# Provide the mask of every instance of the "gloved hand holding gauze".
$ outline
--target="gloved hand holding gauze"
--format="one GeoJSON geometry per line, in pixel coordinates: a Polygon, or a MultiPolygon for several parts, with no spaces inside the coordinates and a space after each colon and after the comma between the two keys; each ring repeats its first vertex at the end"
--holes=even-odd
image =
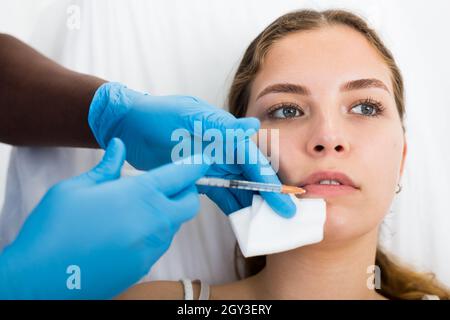
{"type": "Polygon", "coordinates": [[[261,196],[254,195],[252,201],[252,205],[237,211],[229,215],[229,218],[241,250],[244,256],[248,257],[271,254],[289,250],[306,245],[320,242],[323,238],[324,226],[326,218],[326,202],[322,199],[299,199],[291,194],[291,197],[296,206],[296,213],[294,217],[288,219],[281,217],[274,212],[261,196]]]}

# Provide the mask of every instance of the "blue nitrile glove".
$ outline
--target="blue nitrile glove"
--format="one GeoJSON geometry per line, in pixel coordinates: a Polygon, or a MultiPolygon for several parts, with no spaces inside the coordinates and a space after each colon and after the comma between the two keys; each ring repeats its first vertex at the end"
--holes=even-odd
{"type": "MultiPolygon", "coordinates": [[[[127,147],[127,161],[136,168],[142,170],[148,170],[172,161],[171,155],[174,146],[178,144],[179,140],[172,141],[172,134],[177,130],[183,129],[193,136],[198,133],[202,135],[207,129],[217,129],[225,135],[225,129],[258,130],[260,125],[258,118],[236,118],[228,112],[213,106],[197,98],[189,96],[155,96],[131,90],[119,83],[106,83],[98,88],[91,103],[89,114],[89,123],[95,137],[101,147],[104,148],[112,137],[120,137],[127,147]],[[196,121],[200,122],[201,133],[195,131],[194,125],[196,121]]],[[[226,178],[235,178],[260,182],[281,183],[276,175],[270,176],[260,174],[260,164],[253,165],[225,164],[213,164],[210,171],[205,175],[226,178]]],[[[211,199],[216,202],[223,211],[228,214],[250,204],[253,192],[227,189],[207,188],[201,188],[211,199]]],[[[295,212],[295,205],[287,195],[266,192],[262,195],[272,208],[282,216],[291,217],[295,212]]],[[[203,150],[197,150],[192,153],[198,153],[203,150]]]]}
{"type": "Polygon", "coordinates": [[[135,177],[119,178],[125,155],[125,145],[118,139],[113,139],[107,148],[105,156],[98,166],[82,175],[58,184],[51,188],[26,221],[15,241],[0,254],[0,299],[101,299],[114,297],[132,285],[145,275],[156,261],[168,248],[174,235],[182,223],[192,218],[199,210],[199,201],[198,192],[194,183],[207,171],[209,165],[169,164],[135,177]]]}

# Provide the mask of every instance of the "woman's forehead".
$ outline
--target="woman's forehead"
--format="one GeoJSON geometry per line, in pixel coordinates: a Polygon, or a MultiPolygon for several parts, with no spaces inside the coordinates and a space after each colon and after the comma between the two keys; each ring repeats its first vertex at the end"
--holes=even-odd
{"type": "Polygon", "coordinates": [[[381,80],[392,90],[391,73],[381,55],[363,35],[347,26],[336,25],[308,31],[302,31],[290,34],[272,44],[255,79],[253,87],[265,86],[272,82],[300,82],[305,85],[316,86],[323,88],[340,86],[344,82],[356,79],[373,78],[381,80]]]}

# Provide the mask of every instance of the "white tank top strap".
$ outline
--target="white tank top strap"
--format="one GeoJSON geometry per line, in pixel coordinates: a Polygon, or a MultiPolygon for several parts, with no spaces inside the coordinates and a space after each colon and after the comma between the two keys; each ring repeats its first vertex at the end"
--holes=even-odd
{"type": "MultiPolygon", "coordinates": [[[[184,291],[184,299],[187,300],[194,300],[194,294],[193,290],[192,281],[189,279],[182,279],[181,281],[183,285],[184,291]]],[[[200,285],[200,291],[199,300],[209,300],[210,290],[210,288],[208,284],[200,280],[194,280],[194,282],[198,283],[199,281],[200,285]]]]}
{"type": "Polygon", "coordinates": [[[203,281],[199,280],[200,282],[200,291],[199,300],[209,300],[210,296],[210,288],[209,284],[203,281]]]}
{"type": "Polygon", "coordinates": [[[440,300],[439,296],[436,295],[426,294],[422,297],[422,300],[440,300]]]}
{"type": "Polygon", "coordinates": [[[190,279],[182,279],[181,281],[183,285],[184,293],[184,300],[193,300],[193,290],[192,283],[190,279]]]}

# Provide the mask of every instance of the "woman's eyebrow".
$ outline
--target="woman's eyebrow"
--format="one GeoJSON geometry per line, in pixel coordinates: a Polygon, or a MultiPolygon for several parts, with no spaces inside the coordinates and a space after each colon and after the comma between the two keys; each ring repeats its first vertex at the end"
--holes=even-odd
{"type": "MultiPolygon", "coordinates": [[[[311,93],[309,89],[305,86],[297,84],[287,83],[280,83],[276,84],[270,85],[263,90],[259,93],[256,99],[257,100],[263,96],[272,93],[292,93],[302,95],[310,95],[311,93]]],[[[345,83],[340,87],[340,91],[346,91],[362,89],[371,88],[380,88],[386,90],[389,94],[390,92],[388,88],[381,80],[374,78],[368,78],[364,79],[353,80],[345,83]]]]}
{"type": "Polygon", "coordinates": [[[271,93],[292,93],[302,95],[310,95],[310,93],[309,89],[304,86],[296,84],[286,83],[278,83],[280,84],[275,84],[267,86],[266,88],[259,93],[256,99],[257,100],[263,96],[268,94],[271,93]]]}
{"type": "Polygon", "coordinates": [[[390,93],[389,89],[388,88],[384,83],[384,82],[378,79],[374,78],[368,78],[366,79],[362,79],[354,80],[344,83],[340,88],[341,91],[346,91],[362,89],[371,88],[379,88],[385,90],[389,93],[390,93]]]}

